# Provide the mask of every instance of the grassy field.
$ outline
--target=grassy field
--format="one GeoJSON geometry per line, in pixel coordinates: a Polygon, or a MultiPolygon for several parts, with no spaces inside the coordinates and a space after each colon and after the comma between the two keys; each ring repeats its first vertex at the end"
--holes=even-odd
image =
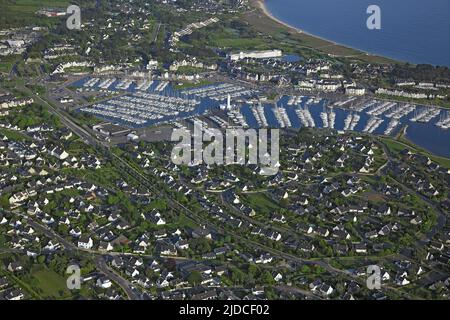
{"type": "Polygon", "coordinates": [[[173,85],[174,89],[179,90],[187,89],[205,86],[208,85],[212,84],[214,83],[206,80],[203,80],[195,83],[180,81],[177,83],[173,85]]]}
{"type": "Polygon", "coordinates": [[[2,73],[9,74],[14,64],[20,57],[21,56],[14,55],[16,56],[12,56],[2,57],[0,59],[0,73],[2,73]]]}
{"type": "Polygon", "coordinates": [[[182,66],[178,68],[177,73],[177,74],[181,74],[190,75],[201,73],[206,71],[206,69],[189,66],[182,66]]]}
{"type": "Polygon", "coordinates": [[[59,299],[70,298],[71,294],[66,285],[66,279],[60,275],[44,266],[40,265],[35,265],[31,270],[30,274],[26,276],[26,279],[22,279],[20,282],[26,284],[27,290],[32,292],[33,296],[39,299],[59,299]]]}
{"type": "Polygon", "coordinates": [[[31,140],[31,138],[19,132],[2,128],[1,130],[0,128],[0,135],[1,137],[6,136],[8,139],[13,140],[19,141],[24,140],[31,140]]]}
{"type": "Polygon", "coordinates": [[[0,10],[2,13],[0,19],[0,26],[15,26],[13,27],[23,26],[35,23],[39,20],[44,23],[51,20],[41,17],[38,20],[35,12],[42,8],[48,7],[55,8],[66,8],[69,4],[69,0],[0,0],[0,10]]]}
{"type": "Polygon", "coordinates": [[[245,50],[266,49],[268,48],[262,39],[256,38],[217,38],[211,40],[210,44],[217,47],[223,48],[227,48],[245,50]]]}
{"type": "Polygon", "coordinates": [[[268,214],[272,213],[277,212],[280,208],[277,204],[267,197],[265,194],[261,193],[254,193],[252,194],[246,194],[245,197],[245,202],[249,204],[256,212],[258,214],[268,214]]]}

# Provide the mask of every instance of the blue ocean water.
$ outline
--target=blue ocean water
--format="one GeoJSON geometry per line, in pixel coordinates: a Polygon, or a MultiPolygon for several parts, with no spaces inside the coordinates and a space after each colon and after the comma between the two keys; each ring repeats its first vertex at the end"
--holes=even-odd
{"type": "Polygon", "coordinates": [[[293,26],[320,37],[371,53],[413,63],[421,63],[450,66],[450,0],[306,0],[266,0],[267,9],[277,18],[293,26]],[[381,30],[369,30],[365,24],[369,16],[366,12],[369,5],[378,5],[381,10],[381,30]]]}

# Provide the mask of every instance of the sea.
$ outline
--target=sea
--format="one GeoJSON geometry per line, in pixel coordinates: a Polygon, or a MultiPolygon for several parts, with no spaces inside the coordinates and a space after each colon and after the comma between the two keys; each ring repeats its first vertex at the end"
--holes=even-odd
{"type": "Polygon", "coordinates": [[[266,0],[266,6],[273,16],[290,25],[311,34],[354,48],[367,52],[415,64],[430,64],[450,67],[450,0],[266,0]],[[370,5],[377,5],[380,9],[380,29],[369,30],[366,23],[370,15],[366,11],[370,5]]]}

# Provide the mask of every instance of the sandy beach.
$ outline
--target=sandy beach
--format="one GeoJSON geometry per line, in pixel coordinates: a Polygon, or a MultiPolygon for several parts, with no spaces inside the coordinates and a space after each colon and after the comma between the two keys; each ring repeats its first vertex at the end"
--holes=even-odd
{"type": "Polygon", "coordinates": [[[335,45],[341,45],[337,43],[328,39],[323,38],[316,35],[311,34],[300,29],[292,26],[285,22],[273,16],[271,12],[267,9],[266,5],[265,0],[254,0],[257,5],[266,16],[272,20],[286,27],[292,31],[299,33],[305,34],[309,36],[317,38],[335,45]]]}
{"type": "Polygon", "coordinates": [[[257,4],[262,11],[266,16],[280,24],[281,24],[290,29],[297,32],[302,33],[304,32],[300,29],[294,27],[284,22],[273,16],[269,10],[267,8],[265,2],[265,0],[255,0],[257,4]]]}

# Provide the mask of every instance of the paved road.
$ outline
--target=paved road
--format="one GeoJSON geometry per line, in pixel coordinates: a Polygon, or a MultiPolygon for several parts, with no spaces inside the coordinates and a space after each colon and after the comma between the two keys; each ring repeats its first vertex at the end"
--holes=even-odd
{"type": "Polygon", "coordinates": [[[159,23],[155,26],[152,37],[153,41],[152,39],[151,43],[154,44],[157,42],[158,36],[159,35],[162,24],[161,22],[157,22],[159,23]]]}
{"type": "Polygon", "coordinates": [[[104,142],[100,141],[96,139],[85,129],[76,124],[68,115],[49,104],[46,100],[42,99],[39,95],[37,95],[27,88],[25,87],[21,87],[19,88],[28,93],[35,101],[39,101],[49,109],[49,112],[57,116],[64,125],[65,125],[88,144],[89,144],[95,147],[97,146],[108,147],[108,145],[104,142]]]}
{"type": "Polygon", "coordinates": [[[92,251],[88,250],[83,250],[74,245],[73,243],[65,239],[58,234],[54,231],[46,226],[40,224],[35,221],[31,218],[22,213],[16,212],[15,213],[25,218],[28,224],[37,231],[42,233],[49,238],[54,240],[60,243],[64,246],[65,250],[82,252],[83,253],[90,253],[97,254],[95,261],[98,270],[106,275],[113,281],[119,285],[124,291],[127,295],[129,299],[135,300],[139,300],[140,296],[133,288],[132,284],[127,280],[108,268],[108,267],[103,256],[97,252],[92,251]]]}
{"type": "Polygon", "coordinates": [[[95,264],[98,270],[102,272],[110,279],[119,285],[125,292],[130,300],[141,300],[141,296],[137,291],[131,284],[130,282],[119,275],[114,271],[110,269],[106,263],[105,259],[101,256],[97,256],[95,259],[95,264]]]}
{"type": "MultiPolygon", "coordinates": [[[[436,202],[413,189],[395,178],[391,177],[395,182],[401,186],[411,194],[413,194],[419,198],[433,208],[437,214],[437,218],[436,223],[430,230],[427,234],[424,239],[420,239],[416,242],[415,247],[422,247],[431,241],[433,237],[445,227],[447,219],[447,217],[436,202]]],[[[392,155],[383,143],[383,149],[385,153],[388,157],[388,163],[393,160],[392,155]]],[[[384,167],[382,171],[384,171],[384,167]]]]}

